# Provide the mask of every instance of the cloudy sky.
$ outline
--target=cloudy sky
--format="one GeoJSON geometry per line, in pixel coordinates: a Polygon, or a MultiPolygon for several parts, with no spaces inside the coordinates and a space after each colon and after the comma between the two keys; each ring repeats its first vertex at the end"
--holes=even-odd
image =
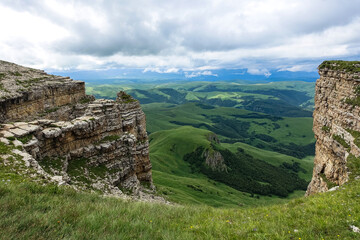
{"type": "Polygon", "coordinates": [[[214,69],[246,69],[251,74],[266,74],[270,71],[288,70],[293,71],[314,71],[319,63],[325,59],[360,59],[360,0],[200,0],[182,0],[176,1],[160,0],[0,0],[0,59],[38,68],[63,71],[70,70],[86,70],[124,68],[139,68],[145,71],[172,73],[186,71],[188,75],[195,74],[211,75],[214,69]]]}

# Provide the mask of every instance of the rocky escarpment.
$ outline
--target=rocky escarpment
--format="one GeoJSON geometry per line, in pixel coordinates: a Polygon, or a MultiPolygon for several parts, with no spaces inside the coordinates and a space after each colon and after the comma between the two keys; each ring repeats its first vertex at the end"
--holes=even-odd
{"type": "MultiPolygon", "coordinates": [[[[11,63],[0,61],[0,122],[26,120],[32,120],[38,118],[37,114],[42,113],[44,118],[47,113],[52,112],[61,106],[69,105],[77,103],[82,99],[86,97],[85,92],[85,82],[71,80],[69,77],[64,77],[46,74],[44,71],[30,68],[27,68],[11,63]]],[[[67,120],[68,116],[59,115],[61,119],[67,120]]]]}
{"type": "MultiPolygon", "coordinates": [[[[202,152],[204,159],[205,157],[205,164],[213,171],[218,171],[222,172],[223,171],[227,172],[228,168],[225,163],[225,161],[223,157],[219,151],[214,150],[213,146],[209,148],[205,149],[203,153],[202,152]]],[[[212,133],[210,133],[206,136],[209,141],[210,141],[212,145],[215,144],[220,144],[220,142],[216,134],[212,133]]]]}
{"type": "Polygon", "coordinates": [[[316,139],[316,154],[314,162],[313,176],[312,180],[307,189],[306,196],[318,192],[324,192],[335,186],[343,184],[353,178],[358,178],[360,162],[360,66],[360,62],[326,61],[319,66],[320,77],[316,83],[314,122],[313,129],[316,139]]]}
{"type": "Polygon", "coordinates": [[[72,185],[78,188],[99,190],[105,192],[122,194],[120,189],[124,189],[139,193],[146,186],[152,188],[151,164],[149,158],[149,145],[146,130],[145,116],[140,106],[139,102],[124,92],[119,92],[116,100],[95,99],[94,97],[86,95],[84,82],[74,81],[69,78],[60,77],[46,74],[42,71],[23,67],[8,62],[0,62],[0,75],[1,79],[0,90],[1,125],[0,130],[0,141],[3,152],[0,152],[0,163],[6,165],[14,164],[14,161],[24,161],[25,166],[36,170],[34,174],[62,184],[72,185]]]}

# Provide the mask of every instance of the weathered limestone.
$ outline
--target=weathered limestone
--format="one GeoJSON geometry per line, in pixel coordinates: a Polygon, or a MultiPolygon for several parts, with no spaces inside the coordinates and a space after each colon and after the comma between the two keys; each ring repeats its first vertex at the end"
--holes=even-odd
{"type": "Polygon", "coordinates": [[[9,144],[20,146],[17,153],[25,158],[28,166],[33,166],[49,175],[53,180],[63,184],[68,184],[112,193],[121,192],[118,188],[123,188],[138,192],[142,189],[141,182],[152,187],[151,164],[149,158],[149,145],[146,130],[146,119],[138,101],[123,92],[119,92],[117,100],[96,100],[91,96],[86,96],[84,83],[66,78],[46,74],[42,71],[23,67],[13,64],[0,61],[1,84],[0,93],[0,121],[1,125],[0,130],[0,141],[9,144]]]}
{"type": "Polygon", "coordinates": [[[205,163],[208,166],[213,170],[211,171],[218,171],[222,172],[223,171],[227,172],[228,168],[225,163],[224,159],[220,152],[212,150],[213,149],[208,149],[204,151],[205,163]]]}
{"type": "Polygon", "coordinates": [[[320,77],[316,83],[315,105],[313,130],[316,138],[316,154],[314,162],[313,176],[312,180],[307,189],[306,196],[315,193],[328,191],[331,185],[341,185],[348,181],[349,177],[349,170],[347,166],[347,162],[350,154],[356,157],[360,157],[360,150],[356,143],[354,135],[360,132],[360,108],[356,101],[360,99],[359,94],[360,85],[359,72],[349,71],[346,69],[341,70],[339,66],[334,63],[328,67],[320,65],[319,70],[320,77]]]}
{"type": "Polygon", "coordinates": [[[37,114],[42,112],[49,113],[62,106],[76,103],[81,99],[85,97],[85,83],[80,81],[75,81],[67,77],[56,76],[47,74],[43,71],[24,67],[11,63],[0,61],[0,123],[8,121],[31,120],[38,118],[37,114]]]}

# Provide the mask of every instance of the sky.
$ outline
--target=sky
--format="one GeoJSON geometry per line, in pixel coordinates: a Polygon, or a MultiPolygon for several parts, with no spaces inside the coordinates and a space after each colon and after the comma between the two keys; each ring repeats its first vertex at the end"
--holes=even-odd
{"type": "Polygon", "coordinates": [[[174,74],[180,73],[189,78],[200,76],[216,76],[215,71],[219,69],[245,69],[250,74],[267,76],[275,71],[316,71],[316,67],[325,59],[360,60],[360,0],[199,0],[74,0],[0,0],[0,59],[31,67],[61,71],[123,69],[139,69],[144,73],[148,72],[174,74]]]}

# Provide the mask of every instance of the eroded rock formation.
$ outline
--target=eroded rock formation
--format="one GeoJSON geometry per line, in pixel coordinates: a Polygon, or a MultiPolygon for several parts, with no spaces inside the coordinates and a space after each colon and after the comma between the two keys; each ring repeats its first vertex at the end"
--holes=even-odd
{"type": "MultiPolygon", "coordinates": [[[[151,164],[149,158],[149,145],[146,130],[145,116],[140,106],[139,102],[124,92],[119,92],[116,101],[101,99],[97,100],[92,96],[86,96],[84,82],[71,80],[71,79],[47,74],[39,70],[27,68],[10,63],[1,61],[0,66],[0,124],[0,141],[4,144],[17,147],[13,151],[25,161],[27,165],[37,169],[37,172],[62,184],[68,184],[83,188],[93,189],[111,193],[122,192],[118,189],[125,189],[138,192],[146,185],[152,188],[151,164]]],[[[2,159],[6,162],[7,158],[3,154],[2,159]]]]}
{"type": "Polygon", "coordinates": [[[356,166],[359,165],[360,147],[360,62],[326,61],[319,66],[320,77],[316,83],[314,122],[313,129],[316,139],[316,154],[314,162],[313,176],[312,180],[307,189],[306,196],[318,192],[324,192],[337,185],[342,185],[351,178],[356,178],[358,174],[358,170],[356,166]]]}

